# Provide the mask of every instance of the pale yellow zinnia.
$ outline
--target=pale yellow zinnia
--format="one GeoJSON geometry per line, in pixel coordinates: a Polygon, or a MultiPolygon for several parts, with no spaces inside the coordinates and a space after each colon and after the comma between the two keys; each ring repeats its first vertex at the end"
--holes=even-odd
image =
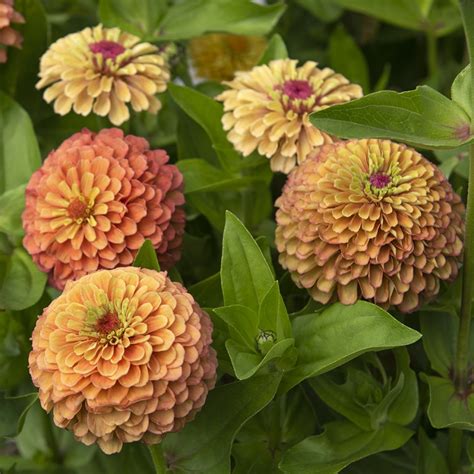
{"type": "Polygon", "coordinates": [[[104,28],[99,25],[67,36],[56,41],[41,58],[38,89],[49,86],[44,93],[44,98],[48,103],[54,102],[54,111],[62,116],[73,110],[77,113],[85,116],[93,112],[100,116],[108,116],[113,125],[120,125],[130,118],[128,103],[136,112],[145,111],[156,113],[162,106],[156,95],[166,89],[170,76],[166,62],[155,45],[143,42],[137,37],[116,28],[104,28]]]}
{"type": "Polygon", "coordinates": [[[316,148],[333,141],[333,137],[315,127],[310,123],[309,116],[312,112],[362,97],[362,87],[351,83],[343,76],[328,68],[319,69],[316,62],[309,61],[299,68],[295,59],[272,60],[268,65],[257,66],[248,72],[237,72],[234,79],[226,83],[229,88],[216,98],[224,103],[223,125],[229,140],[239,152],[246,156],[257,150],[259,154],[269,158],[272,170],[287,173],[315,152],[316,148]]]}

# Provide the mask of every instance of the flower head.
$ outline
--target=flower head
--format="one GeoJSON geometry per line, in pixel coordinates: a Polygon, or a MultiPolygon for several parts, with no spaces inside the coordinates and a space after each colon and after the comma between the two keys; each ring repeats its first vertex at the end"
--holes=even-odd
{"type": "Polygon", "coordinates": [[[255,150],[270,159],[271,168],[275,171],[290,172],[296,164],[300,164],[320,146],[333,141],[332,137],[316,128],[309,122],[309,114],[336,104],[343,103],[362,96],[362,90],[359,85],[350,84],[346,78],[328,68],[318,69],[317,63],[309,61],[299,68],[296,60],[284,59],[271,61],[268,65],[257,66],[250,71],[237,73],[235,79],[226,83],[230,87],[216,98],[224,103],[224,114],[222,120],[224,129],[229,131],[227,137],[237,150],[247,156],[255,150]]]}
{"type": "Polygon", "coordinates": [[[198,75],[203,78],[217,81],[230,80],[236,71],[246,71],[255,66],[265,49],[267,42],[264,36],[251,36],[213,33],[198,37],[192,39],[189,44],[189,52],[192,63],[195,68],[198,75]]]}
{"type": "Polygon", "coordinates": [[[343,142],[324,146],[317,158],[308,159],[290,174],[282,195],[276,202],[277,214],[276,244],[280,255],[280,263],[289,270],[294,281],[300,286],[308,289],[312,297],[319,302],[326,303],[337,297],[343,304],[352,304],[359,298],[370,300],[383,307],[395,306],[402,311],[409,312],[419,307],[423,299],[429,299],[438,293],[441,280],[453,280],[456,276],[461,262],[464,208],[460,198],[453,190],[438,168],[413,149],[387,140],[366,139],[343,142]]]}
{"type": "Polygon", "coordinates": [[[57,114],[64,115],[70,112],[71,108],[77,113],[86,116],[92,112],[101,116],[108,116],[112,124],[119,125],[129,119],[129,102],[135,111],[147,111],[155,113],[160,109],[161,103],[154,95],[165,90],[170,76],[167,66],[157,47],[149,43],[140,42],[140,38],[115,28],[104,28],[100,25],[66,36],[56,41],[41,58],[38,88],[49,86],[44,93],[44,99],[49,103],[54,101],[54,109],[57,114]]]}
{"type": "Polygon", "coordinates": [[[11,27],[13,23],[24,23],[24,17],[14,9],[14,0],[0,0],[0,63],[5,63],[7,59],[6,47],[11,46],[21,48],[23,39],[21,34],[11,27]]]}
{"type": "Polygon", "coordinates": [[[117,266],[129,266],[145,239],[149,239],[155,248],[162,268],[170,268],[180,257],[180,248],[184,231],[185,219],[182,175],[174,165],[168,164],[168,156],[164,150],[150,150],[148,142],[144,139],[130,135],[126,136],[118,129],[105,129],[97,134],[84,130],[68,139],[56,150],[50,153],[40,169],[33,174],[26,190],[26,206],[23,215],[23,224],[25,231],[24,245],[42,271],[50,272],[50,282],[60,290],[68,279],[74,279],[101,268],[111,269],[117,266]]]}
{"type": "Polygon", "coordinates": [[[75,282],[69,282],[64,292],[46,308],[38,320],[32,335],[33,348],[29,357],[30,372],[34,383],[38,388],[42,407],[47,411],[53,411],[55,425],[71,430],[78,440],[88,445],[97,442],[103,451],[109,454],[120,451],[123,443],[141,440],[147,443],[158,443],[166,433],[180,430],[204,404],[209,389],[214,387],[216,376],[216,356],[211,344],[212,324],[209,317],[180,284],[171,282],[164,272],[129,267],[112,270],[103,270],[86,276],[75,282]]]}

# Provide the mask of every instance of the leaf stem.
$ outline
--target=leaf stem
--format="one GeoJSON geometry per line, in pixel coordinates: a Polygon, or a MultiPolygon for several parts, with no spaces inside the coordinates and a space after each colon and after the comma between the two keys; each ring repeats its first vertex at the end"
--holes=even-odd
{"type": "Polygon", "coordinates": [[[48,414],[42,413],[43,428],[43,432],[47,445],[51,451],[52,456],[55,463],[61,464],[62,458],[61,454],[55,435],[53,428],[53,422],[48,414]]]}
{"type": "Polygon", "coordinates": [[[155,468],[156,474],[167,474],[167,467],[162,446],[161,444],[156,444],[154,445],[150,445],[148,446],[153,462],[155,468]]]}
{"type": "Polygon", "coordinates": [[[447,456],[449,471],[452,474],[458,474],[459,470],[460,461],[462,452],[462,447],[463,431],[455,428],[449,428],[448,449],[448,456],[447,456]]]}

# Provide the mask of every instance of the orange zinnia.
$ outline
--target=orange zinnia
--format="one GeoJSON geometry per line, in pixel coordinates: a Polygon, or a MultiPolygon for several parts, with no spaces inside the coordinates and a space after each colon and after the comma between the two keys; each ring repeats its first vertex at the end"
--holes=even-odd
{"type": "Polygon", "coordinates": [[[307,289],[315,300],[325,304],[337,297],[343,304],[353,304],[359,298],[370,300],[383,307],[394,306],[406,313],[417,309],[424,300],[434,297],[439,292],[441,280],[449,281],[455,278],[461,263],[464,207],[459,196],[453,190],[438,168],[413,149],[387,140],[365,139],[343,142],[325,146],[317,157],[309,159],[291,173],[280,198],[276,201],[277,213],[276,243],[282,266],[290,271],[292,278],[298,285],[307,289]]]}
{"type": "Polygon", "coordinates": [[[216,353],[211,347],[212,324],[209,317],[180,284],[171,282],[164,272],[129,267],[112,270],[99,271],[68,284],[62,295],[52,302],[38,319],[32,335],[33,348],[29,357],[30,371],[34,384],[38,387],[41,404],[46,411],[53,411],[55,425],[72,431],[78,440],[88,445],[97,442],[101,449],[108,454],[120,451],[123,444],[140,440],[150,444],[159,442],[166,433],[180,430],[204,404],[208,391],[214,387],[216,376],[216,353]]]}
{"type": "Polygon", "coordinates": [[[130,265],[145,239],[150,239],[157,252],[162,269],[170,268],[179,258],[185,222],[183,187],[183,178],[176,166],[168,164],[168,156],[164,150],[150,150],[148,142],[144,139],[130,135],[126,136],[118,129],[106,129],[97,134],[84,130],[68,139],[56,150],[51,152],[41,168],[32,175],[26,191],[26,207],[22,217],[25,231],[24,245],[40,269],[50,274],[50,282],[60,290],[68,279],[74,279],[101,268],[111,269],[117,266],[130,265]]]}

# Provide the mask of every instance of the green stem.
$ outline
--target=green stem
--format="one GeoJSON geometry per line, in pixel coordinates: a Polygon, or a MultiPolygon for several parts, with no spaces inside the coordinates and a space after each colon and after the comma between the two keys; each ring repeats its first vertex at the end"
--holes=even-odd
{"type": "Polygon", "coordinates": [[[427,48],[427,63],[429,75],[430,79],[434,78],[437,74],[438,68],[438,55],[437,38],[435,32],[431,29],[426,32],[427,48]]]}
{"type": "Polygon", "coordinates": [[[53,422],[50,417],[45,412],[42,417],[43,423],[43,432],[47,445],[51,451],[54,462],[61,465],[62,458],[61,453],[57,442],[53,428],[53,422]]]}
{"type": "Polygon", "coordinates": [[[167,474],[167,466],[163,450],[161,444],[156,444],[154,445],[150,445],[148,446],[153,462],[155,468],[156,474],[167,474]]]}
{"type": "Polygon", "coordinates": [[[463,281],[462,288],[461,313],[457,343],[456,366],[456,385],[459,392],[466,392],[468,382],[469,360],[469,349],[471,318],[472,297],[474,286],[474,199],[474,144],[471,144],[469,155],[469,177],[466,216],[466,226],[464,248],[463,281]]]}
{"type": "Polygon", "coordinates": [[[463,431],[455,428],[449,428],[448,449],[448,465],[450,474],[458,474],[459,472],[461,455],[462,453],[462,447],[463,431]]]}

